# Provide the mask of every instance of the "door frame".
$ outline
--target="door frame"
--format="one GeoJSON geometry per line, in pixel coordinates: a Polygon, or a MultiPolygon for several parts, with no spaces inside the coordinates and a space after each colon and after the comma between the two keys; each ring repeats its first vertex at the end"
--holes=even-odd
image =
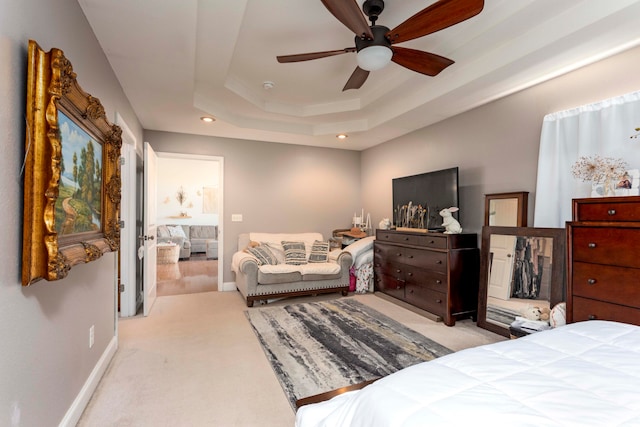
{"type": "Polygon", "coordinates": [[[138,154],[137,139],[122,116],[117,111],[115,123],[122,129],[122,145],[121,156],[124,160],[124,165],[121,165],[121,205],[120,220],[124,221],[124,227],[120,231],[120,249],[119,253],[120,267],[120,283],[124,284],[124,291],[116,290],[116,320],[118,316],[117,300],[119,295],[120,307],[119,317],[126,317],[134,316],[138,310],[137,292],[138,285],[136,278],[137,249],[138,245],[136,224],[137,192],[137,161],[138,154]]]}

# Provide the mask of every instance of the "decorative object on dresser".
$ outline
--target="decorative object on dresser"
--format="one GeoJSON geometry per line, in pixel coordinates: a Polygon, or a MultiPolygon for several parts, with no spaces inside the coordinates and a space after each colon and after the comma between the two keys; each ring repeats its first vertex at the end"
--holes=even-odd
{"type": "Polygon", "coordinates": [[[528,192],[524,191],[520,192],[485,194],[485,217],[484,226],[527,227],[528,205],[528,192]]]}
{"type": "Polygon", "coordinates": [[[640,246],[640,196],[573,199],[572,205],[572,221],[567,223],[568,255],[569,264],[568,277],[567,323],[593,319],[604,320],[611,320],[640,325],[640,303],[637,297],[640,293],[640,284],[637,279],[640,274],[640,258],[637,251],[640,246]]]}
{"type": "Polygon", "coordinates": [[[550,309],[564,300],[565,262],[566,255],[565,246],[566,238],[564,228],[510,227],[496,227],[484,226],[482,234],[479,301],[478,310],[478,326],[509,338],[511,326],[522,326],[520,322],[523,318],[528,321],[526,312],[535,305],[540,311],[550,309]]]}
{"type": "Polygon", "coordinates": [[[448,326],[453,326],[457,318],[476,317],[478,290],[479,252],[477,245],[477,235],[468,233],[454,234],[426,233],[388,230],[376,230],[376,239],[374,245],[374,280],[375,290],[434,314],[448,326]]]}

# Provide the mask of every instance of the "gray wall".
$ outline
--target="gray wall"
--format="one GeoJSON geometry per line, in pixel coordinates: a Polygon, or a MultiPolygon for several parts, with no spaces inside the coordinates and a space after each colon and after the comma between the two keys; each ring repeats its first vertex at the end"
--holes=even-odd
{"type": "Polygon", "coordinates": [[[330,238],[332,230],[339,228],[348,228],[354,212],[362,209],[360,194],[360,152],[302,146],[190,135],[145,130],[144,137],[157,152],[177,152],[191,154],[219,156],[224,158],[224,210],[223,227],[224,261],[223,282],[235,281],[230,268],[232,255],[237,249],[237,234],[248,232],[294,232],[317,231],[330,238]],[[231,214],[243,214],[243,222],[231,222],[231,214]]]}
{"type": "MultiPolygon", "coordinates": [[[[384,217],[393,217],[391,179],[455,166],[459,166],[461,222],[464,231],[480,233],[484,218],[484,194],[518,191],[529,191],[529,225],[533,225],[539,141],[543,118],[546,114],[571,108],[631,92],[640,90],[640,74],[637,69],[640,48],[634,49],[496,101],[362,152],[362,197],[364,208],[372,213],[372,220],[375,225],[384,217]]],[[[629,135],[635,133],[633,129],[628,129],[629,135]]]]}
{"type": "Polygon", "coordinates": [[[92,263],[74,267],[64,280],[52,282],[41,281],[27,288],[21,286],[22,218],[23,191],[20,172],[24,151],[25,123],[26,63],[28,39],[35,39],[43,49],[61,48],[72,64],[83,89],[101,100],[110,119],[114,120],[116,110],[123,116],[139,139],[142,135],[142,130],[91,30],[76,0],[0,0],[0,116],[2,154],[0,158],[0,209],[3,219],[0,224],[3,247],[3,258],[0,270],[0,339],[2,346],[0,353],[0,426],[57,426],[67,412],[114,335],[115,254],[111,253],[92,263]],[[95,325],[95,344],[91,350],[88,346],[90,325],[95,325]]]}

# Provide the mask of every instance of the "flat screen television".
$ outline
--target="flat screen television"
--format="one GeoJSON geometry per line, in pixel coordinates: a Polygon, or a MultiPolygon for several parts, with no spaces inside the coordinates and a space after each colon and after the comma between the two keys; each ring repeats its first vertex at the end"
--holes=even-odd
{"type": "MultiPolygon", "coordinates": [[[[458,176],[458,167],[398,178],[392,180],[394,223],[396,227],[418,228],[439,231],[443,230],[442,224],[443,218],[438,214],[442,209],[452,207],[459,207],[458,176]]],[[[459,221],[459,212],[454,212],[453,217],[459,221]]]]}

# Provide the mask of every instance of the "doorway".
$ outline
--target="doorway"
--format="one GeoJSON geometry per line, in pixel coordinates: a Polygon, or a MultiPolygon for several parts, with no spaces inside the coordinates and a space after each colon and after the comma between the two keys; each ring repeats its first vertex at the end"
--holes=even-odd
{"type": "Polygon", "coordinates": [[[162,250],[176,250],[176,257],[161,258],[157,266],[157,295],[162,296],[222,290],[222,269],[217,267],[222,264],[222,242],[223,158],[215,156],[193,155],[177,153],[157,152],[157,225],[170,233],[170,237],[158,235],[158,243],[165,242],[179,246],[162,250]]]}

